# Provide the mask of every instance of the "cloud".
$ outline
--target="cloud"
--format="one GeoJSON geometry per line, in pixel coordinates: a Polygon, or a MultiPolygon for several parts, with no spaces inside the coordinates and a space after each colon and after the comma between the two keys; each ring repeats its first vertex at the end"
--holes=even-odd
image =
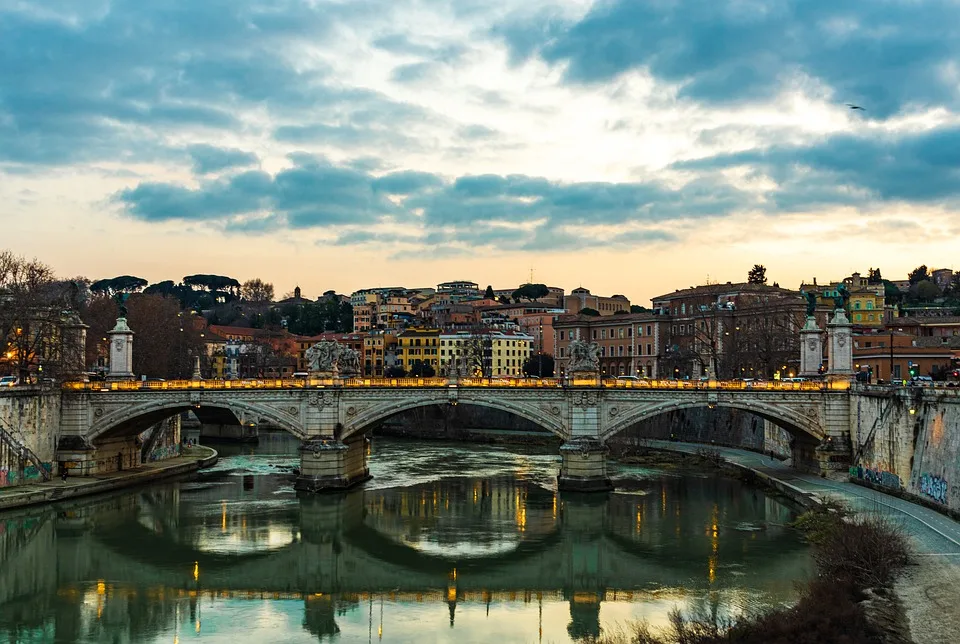
{"type": "Polygon", "coordinates": [[[885,117],[913,106],[958,105],[957,81],[946,71],[960,56],[960,43],[954,27],[960,22],[960,5],[950,0],[861,2],[857,0],[800,0],[716,2],[712,0],[651,1],[617,0],[596,3],[580,21],[544,20],[544,16],[506,21],[494,28],[494,34],[506,41],[515,63],[537,55],[549,64],[563,65],[565,81],[573,84],[607,82],[629,70],[644,69],[661,81],[679,86],[679,96],[704,103],[741,103],[768,99],[798,79],[808,78],[826,87],[838,102],[850,101],[867,106],[873,116],[885,117]]]}
{"type": "Polygon", "coordinates": [[[193,169],[196,174],[209,174],[236,167],[246,167],[259,164],[259,158],[256,154],[233,148],[221,148],[204,144],[189,146],[188,151],[193,161],[193,169]]]}
{"type": "Polygon", "coordinates": [[[745,167],[771,178],[776,185],[770,194],[769,210],[792,210],[898,201],[917,203],[957,203],[960,198],[960,126],[948,125],[925,131],[896,134],[870,133],[866,135],[838,134],[808,145],[773,145],[767,148],[713,156],[674,164],[672,168],[704,175],[732,168],[745,167]]]}
{"type": "Polygon", "coordinates": [[[388,21],[394,5],[381,0],[317,4],[292,0],[204,0],[167,0],[159,3],[117,0],[113,2],[62,3],[5,3],[0,10],[0,162],[45,166],[94,161],[170,160],[181,146],[168,141],[183,138],[215,140],[223,131],[239,132],[264,109],[278,121],[301,120],[303,111],[322,109],[341,118],[360,113],[340,136],[346,142],[367,112],[390,112],[390,100],[373,90],[343,86],[331,69],[313,57],[305,64],[304,50],[330,43],[338,25],[375,16],[388,21]]]}
{"type": "Polygon", "coordinates": [[[178,220],[201,221],[236,232],[260,233],[271,228],[276,231],[306,229],[336,233],[338,245],[373,243],[385,239],[456,250],[481,246],[505,250],[525,250],[571,248],[580,245],[642,245],[675,239],[668,227],[678,221],[727,215],[744,202],[741,194],[720,182],[692,181],[680,191],[654,182],[620,183],[564,183],[522,175],[468,175],[449,180],[433,173],[403,170],[377,176],[351,166],[334,164],[314,155],[290,155],[297,165],[272,175],[259,171],[248,171],[230,177],[201,182],[195,189],[174,184],[144,183],[113,196],[129,216],[151,222],[178,220]],[[356,226],[381,226],[389,223],[390,234],[378,228],[357,231],[356,226]]]}

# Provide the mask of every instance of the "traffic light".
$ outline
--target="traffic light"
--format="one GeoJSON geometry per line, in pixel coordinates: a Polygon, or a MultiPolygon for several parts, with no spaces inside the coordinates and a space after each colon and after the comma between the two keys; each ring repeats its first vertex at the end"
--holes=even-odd
{"type": "Polygon", "coordinates": [[[915,377],[919,375],[919,366],[914,364],[911,362],[909,365],[909,371],[911,378],[915,377]]]}

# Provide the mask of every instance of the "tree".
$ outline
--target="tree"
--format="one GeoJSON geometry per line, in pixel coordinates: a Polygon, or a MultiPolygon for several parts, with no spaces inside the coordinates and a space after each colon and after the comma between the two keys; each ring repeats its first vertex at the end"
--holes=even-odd
{"type": "Polygon", "coordinates": [[[183,284],[192,287],[199,287],[211,292],[228,292],[234,297],[238,297],[241,285],[236,279],[225,276],[204,274],[198,274],[183,277],[183,284]]]}
{"type": "Polygon", "coordinates": [[[763,265],[756,264],[748,271],[748,283],[753,284],[767,284],[766,269],[763,265]]]}
{"type": "Polygon", "coordinates": [[[595,309],[589,307],[585,307],[579,310],[579,315],[595,316],[599,316],[601,315],[599,311],[595,309]]]}
{"type": "Polygon", "coordinates": [[[258,278],[254,278],[243,283],[240,290],[242,299],[253,304],[265,304],[273,301],[274,295],[274,288],[271,283],[267,283],[258,278]]]}
{"type": "MultiPolygon", "coordinates": [[[[191,374],[193,367],[193,356],[199,355],[205,360],[206,354],[203,332],[195,322],[191,313],[181,311],[178,300],[173,297],[153,294],[133,293],[126,302],[128,326],[134,331],[133,368],[135,374],[169,379],[186,378],[191,374]]],[[[114,326],[119,312],[115,299],[101,295],[93,299],[82,315],[83,321],[88,325],[86,355],[88,364],[96,364],[98,360],[109,356],[108,333],[114,326]]]]}
{"type": "Polygon", "coordinates": [[[874,268],[870,267],[868,271],[868,284],[880,284],[884,281],[881,275],[881,270],[878,268],[874,268]]]}
{"type": "Polygon", "coordinates": [[[643,313],[650,312],[648,308],[638,305],[631,305],[630,310],[631,314],[643,313]]]}
{"type": "Polygon", "coordinates": [[[549,288],[544,284],[524,284],[512,293],[512,298],[517,302],[524,299],[528,301],[533,301],[546,296],[549,295],[549,288]]]}
{"type": "Polygon", "coordinates": [[[65,345],[71,339],[61,334],[62,325],[67,321],[69,309],[81,300],[79,283],[55,280],[52,269],[36,259],[28,260],[7,251],[0,252],[0,360],[6,371],[14,373],[25,383],[32,375],[41,373],[45,376],[56,376],[65,359],[77,355],[78,348],[65,345]]]}
{"type": "Polygon", "coordinates": [[[613,313],[613,315],[628,315],[630,312],[626,310],[620,309],[613,313]]]}
{"type": "Polygon", "coordinates": [[[930,275],[928,271],[928,267],[925,265],[920,265],[908,274],[908,281],[911,286],[930,279],[930,275]]]}
{"type": "Polygon", "coordinates": [[[939,287],[931,280],[923,280],[910,287],[910,294],[911,298],[918,302],[928,303],[933,301],[941,295],[939,287]]]}
{"type": "Polygon", "coordinates": [[[497,299],[501,304],[505,305],[509,305],[511,302],[511,298],[505,295],[500,295],[497,299]]]}
{"type": "Polygon", "coordinates": [[[410,376],[415,377],[422,377],[427,378],[434,377],[436,373],[434,368],[429,363],[417,361],[412,366],[410,372],[410,376]]]}
{"type": "Polygon", "coordinates": [[[113,295],[117,293],[133,293],[138,292],[149,284],[146,279],[128,275],[124,275],[111,278],[97,280],[90,285],[91,293],[100,294],[113,295]]]}
{"type": "Polygon", "coordinates": [[[528,376],[547,377],[553,377],[555,370],[555,361],[553,356],[549,354],[538,354],[530,357],[523,365],[523,373],[528,376]]]}
{"type": "Polygon", "coordinates": [[[386,368],[384,373],[385,377],[392,378],[402,378],[407,376],[406,370],[405,370],[402,365],[397,364],[386,368]]]}
{"type": "Polygon", "coordinates": [[[497,298],[496,297],[494,291],[492,288],[492,285],[488,285],[484,293],[484,298],[492,300],[497,298]]]}

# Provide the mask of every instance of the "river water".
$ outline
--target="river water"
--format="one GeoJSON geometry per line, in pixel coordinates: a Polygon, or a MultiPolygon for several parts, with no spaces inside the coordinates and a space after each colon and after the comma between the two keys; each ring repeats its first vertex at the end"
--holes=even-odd
{"type": "Polygon", "coordinates": [[[796,582],[812,571],[808,550],[789,524],[795,511],[738,481],[707,474],[614,466],[618,489],[611,494],[579,496],[556,493],[557,454],[550,448],[374,439],[369,465],[375,478],[349,494],[297,495],[289,470],[296,465],[296,440],[284,433],[263,433],[259,446],[218,446],[222,457],[215,467],[189,478],[71,503],[0,514],[0,642],[395,642],[576,642],[640,619],[663,625],[671,609],[731,615],[794,602],[796,582]]]}

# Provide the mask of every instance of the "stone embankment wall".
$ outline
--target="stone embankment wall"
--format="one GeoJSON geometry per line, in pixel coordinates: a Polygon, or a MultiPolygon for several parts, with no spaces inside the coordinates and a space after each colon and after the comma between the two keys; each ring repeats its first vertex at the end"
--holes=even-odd
{"type": "MultiPolygon", "coordinates": [[[[20,388],[0,389],[0,426],[11,435],[17,444],[24,445],[32,451],[49,471],[55,471],[54,464],[58,429],[60,424],[60,393],[57,389],[51,392],[20,388]]],[[[41,479],[40,473],[35,464],[25,464],[18,448],[0,440],[0,487],[22,484],[41,479]]]]}
{"type": "Polygon", "coordinates": [[[726,408],[709,409],[703,408],[673,411],[640,423],[610,439],[613,446],[628,447],[632,445],[642,445],[643,439],[673,440],[735,447],[770,454],[780,458],[791,457],[791,437],[785,430],[753,414],[739,410],[726,408]]]}
{"type": "Polygon", "coordinates": [[[851,477],[879,488],[913,498],[936,507],[960,512],[960,390],[919,387],[903,387],[891,390],[879,387],[866,387],[851,409],[851,432],[853,465],[850,470],[851,477]]]}

